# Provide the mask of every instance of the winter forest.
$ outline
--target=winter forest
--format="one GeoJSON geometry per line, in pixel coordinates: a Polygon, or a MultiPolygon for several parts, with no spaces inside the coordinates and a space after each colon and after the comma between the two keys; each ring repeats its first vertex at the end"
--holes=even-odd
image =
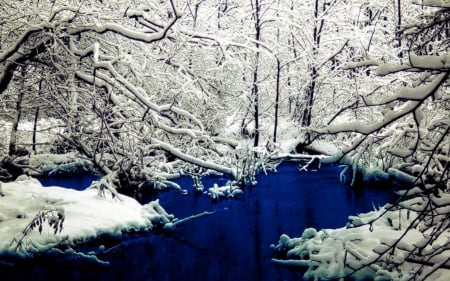
{"type": "Polygon", "coordinates": [[[334,232],[306,230],[295,239],[283,234],[273,245],[274,251],[283,252],[273,263],[307,268],[305,280],[448,280],[450,273],[450,79],[450,0],[395,0],[391,1],[339,0],[111,0],[51,0],[2,0],[0,6],[0,227],[13,215],[19,227],[0,231],[8,240],[0,244],[0,251],[27,255],[26,240],[42,239],[41,227],[51,227],[55,233],[46,238],[50,246],[60,243],[59,232],[71,230],[69,213],[60,206],[36,206],[26,219],[17,220],[10,201],[22,179],[44,174],[92,169],[101,177],[93,186],[97,193],[112,198],[108,204],[126,202],[139,213],[142,207],[152,222],[131,222],[143,228],[160,222],[170,229],[178,223],[156,202],[140,206],[131,199],[164,189],[184,189],[171,180],[182,175],[192,176],[197,189],[204,190],[199,177],[205,173],[221,173],[234,179],[228,188],[211,191],[211,197],[228,196],[242,192],[249,186],[257,185],[255,175],[274,168],[274,163],[284,158],[306,158],[305,170],[318,159],[346,166],[342,174],[352,187],[360,182],[399,181],[410,187],[399,192],[400,200],[363,216],[356,217],[345,227],[334,232]],[[323,257],[333,252],[332,265],[323,257]]]}

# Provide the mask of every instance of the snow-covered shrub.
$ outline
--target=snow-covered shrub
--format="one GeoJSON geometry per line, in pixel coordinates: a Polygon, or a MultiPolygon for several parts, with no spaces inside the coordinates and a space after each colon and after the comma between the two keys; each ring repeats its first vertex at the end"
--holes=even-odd
{"type": "Polygon", "coordinates": [[[22,236],[18,239],[14,238],[11,242],[11,245],[16,244],[14,251],[17,252],[20,248],[24,246],[25,241],[32,230],[36,230],[40,233],[42,233],[43,229],[47,224],[52,230],[54,235],[55,235],[63,230],[63,225],[65,218],[65,213],[63,208],[54,209],[45,211],[40,211],[25,227],[22,231],[22,236]]]}
{"type": "Polygon", "coordinates": [[[278,244],[272,246],[276,263],[307,268],[305,279],[312,279],[316,280],[348,278],[352,280],[447,280],[450,263],[450,245],[449,241],[450,229],[450,195],[445,191],[422,190],[419,186],[411,189],[398,192],[404,199],[398,204],[389,204],[371,212],[349,217],[349,224],[344,228],[317,231],[313,229],[306,229],[300,238],[291,238],[284,234],[280,236],[278,244]]]}
{"type": "Polygon", "coordinates": [[[257,184],[256,178],[256,174],[262,171],[262,172],[266,173],[266,166],[269,161],[269,155],[266,149],[261,147],[253,148],[245,147],[247,148],[243,148],[235,150],[230,157],[236,171],[235,176],[235,180],[239,186],[253,186],[257,184]]]}
{"type": "Polygon", "coordinates": [[[220,187],[216,184],[213,185],[213,187],[209,188],[207,194],[213,199],[218,199],[221,197],[233,197],[239,194],[242,194],[243,192],[241,188],[237,183],[236,181],[228,181],[225,185],[220,187]]]}

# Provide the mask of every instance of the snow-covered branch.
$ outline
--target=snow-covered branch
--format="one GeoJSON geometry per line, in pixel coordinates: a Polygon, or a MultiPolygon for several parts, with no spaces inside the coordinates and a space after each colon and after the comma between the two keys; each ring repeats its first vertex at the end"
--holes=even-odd
{"type": "Polygon", "coordinates": [[[153,144],[149,148],[157,148],[166,151],[180,159],[186,162],[191,163],[198,166],[224,173],[229,175],[236,176],[236,171],[230,168],[216,164],[216,163],[206,161],[196,158],[184,153],[183,152],[167,143],[162,142],[157,140],[151,137],[149,142],[153,144]]]}
{"type": "Polygon", "coordinates": [[[419,0],[414,0],[413,3],[417,5],[432,7],[443,8],[450,8],[450,2],[446,0],[425,0],[417,1],[419,0]]]}

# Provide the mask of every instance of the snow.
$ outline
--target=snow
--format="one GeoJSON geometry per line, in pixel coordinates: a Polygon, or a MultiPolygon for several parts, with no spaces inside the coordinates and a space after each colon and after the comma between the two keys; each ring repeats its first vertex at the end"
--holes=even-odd
{"type": "MultiPolygon", "coordinates": [[[[37,149],[41,154],[44,149],[38,144],[50,143],[54,142],[56,138],[55,136],[61,129],[59,127],[61,122],[55,119],[51,118],[41,119],[37,124],[36,129],[36,138],[38,145],[37,149]]],[[[26,145],[27,147],[31,147],[32,141],[32,136],[34,128],[34,122],[26,121],[24,120],[19,123],[18,130],[18,143],[21,145],[26,145]]],[[[4,148],[8,147],[10,135],[11,133],[12,123],[4,120],[0,120],[0,148],[4,148]]],[[[4,112],[8,112],[12,109],[7,109],[3,108],[2,111],[4,112]]]]}
{"type": "Polygon", "coordinates": [[[450,1],[446,0],[425,0],[417,1],[418,0],[412,2],[418,5],[423,5],[433,7],[435,7],[450,8],[450,1]]]}
{"type": "Polygon", "coordinates": [[[387,64],[387,63],[378,66],[375,71],[375,74],[379,76],[385,76],[389,74],[400,72],[408,69],[411,66],[404,64],[405,65],[393,64],[387,64]]]}
{"type": "Polygon", "coordinates": [[[213,187],[209,188],[207,194],[213,199],[218,199],[221,197],[233,197],[239,194],[243,193],[242,189],[237,185],[235,183],[229,182],[227,185],[219,187],[217,184],[214,184],[213,187]]]}
{"type": "MultiPolygon", "coordinates": [[[[338,278],[351,274],[356,281],[375,277],[380,280],[408,280],[420,260],[413,261],[407,252],[423,245],[423,253],[430,253],[445,246],[450,236],[450,230],[445,230],[432,245],[428,243],[430,234],[428,229],[421,227],[408,229],[408,226],[417,218],[417,214],[430,204],[436,205],[434,219],[444,219],[450,212],[450,195],[443,193],[428,199],[419,195],[424,191],[417,187],[397,193],[411,198],[399,204],[400,209],[394,209],[390,204],[368,213],[350,216],[348,225],[342,228],[317,230],[313,228],[307,228],[299,238],[291,238],[285,234],[281,235],[278,244],[271,247],[276,251],[286,251],[286,259],[272,259],[275,263],[284,265],[306,267],[305,279],[315,279],[338,278]],[[398,267],[398,271],[388,270],[382,264],[387,260],[386,253],[391,245],[395,245],[395,254],[390,257],[390,261],[398,267]]],[[[178,225],[203,216],[213,215],[213,212],[205,212],[179,220],[166,213],[157,200],[143,206],[133,199],[101,188],[101,181],[93,184],[91,188],[84,191],[79,191],[56,187],[44,187],[35,179],[22,175],[14,182],[0,184],[0,252],[27,255],[40,251],[53,251],[60,246],[69,246],[97,237],[102,234],[121,235],[124,231],[139,230],[150,230],[154,224],[162,224],[165,230],[173,230],[178,225]],[[47,222],[41,222],[38,226],[31,223],[44,212],[48,212],[47,222]],[[53,219],[56,223],[48,224],[53,219]]],[[[57,171],[75,165],[84,166],[88,164],[71,154],[64,155],[43,155],[30,158],[30,164],[39,171],[57,171]]],[[[211,198],[232,197],[243,192],[238,186],[228,184],[224,186],[215,185],[206,192],[211,198]]],[[[450,250],[444,250],[442,254],[433,256],[427,261],[433,265],[424,269],[424,274],[441,265],[448,266],[448,261],[442,258],[450,254],[450,250]]],[[[402,181],[413,181],[414,177],[395,168],[389,168],[386,173],[402,181]]],[[[339,150],[331,144],[318,142],[314,145],[316,150],[335,155],[339,150]]],[[[433,280],[446,280],[449,272],[440,268],[431,274],[433,280]]],[[[374,178],[387,176],[377,169],[370,169],[365,172],[365,177],[374,178]]],[[[325,155],[296,155],[309,159],[323,159],[325,155]]]]}
{"type": "Polygon", "coordinates": [[[172,221],[175,217],[166,213],[157,200],[144,205],[131,198],[120,194],[119,198],[111,196],[110,192],[104,191],[104,196],[100,197],[98,190],[92,188],[82,191],[75,190],[58,187],[43,187],[38,180],[25,176],[20,176],[17,181],[8,183],[1,183],[0,212],[0,252],[22,255],[27,255],[48,250],[59,245],[71,246],[76,243],[93,239],[103,234],[120,235],[124,232],[134,230],[150,230],[154,224],[164,224],[172,221]],[[35,223],[34,227],[25,232],[27,228],[42,212],[50,212],[46,222],[35,223]],[[56,229],[54,225],[50,226],[48,222],[52,219],[59,222],[63,220],[60,228],[56,229]],[[41,231],[37,229],[40,224],[41,231]]]}
{"type": "Polygon", "coordinates": [[[410,62],[413,67],[422,68],[433,69],[437,70],[444,69],[448,68],[450,65],[450,55],[415,55],[411,54],[410,57],[410,62]]]}
{"type": "Polygon", "coordinates": [[[448,73],[441,73],[443,74],[436,75],[431,82],[426,85],[427,86],[420,87],[416,87],[412,88],[404,87],[400,90],[398,96],[396,97],[397,99],[418,100],[422,100],[434,93],[442,84],[448,77],[448,73]]]}
{"type": "MultiPolygon", "coordinates": [[[[154,223],[162,223],[171,228],[184,220],[174,221],[156,201],[143,206],[133,199],[116,193],[110,188],[111,182],[105,178],[83,192],[54,187],[44,188],[34,179],[21,177],[15,182],[0,184],[0,251],[13,251],[17,248],[19,255],[48,250],[58,244],[71,244],[93,238],[103,233],[117,234],[132,229],[150,229],[154,223]],[[32,220],[45,217],[51,225],[41,222],[35,225],[32,220]]],[[[384,250],[385,245],[392,245],[415,217],[406,212],[418,212],[431,203],[434,207],[434,219],[450,213],[450,199],[447,193],[426,197],[417,196],[400,203],[401,210],[392,210],[387,206],[373,212],[350,217],[351,223],[347,228],[324,230],[306,229],[301,238],[291,238],[283,234],[276,248],[288,248],[288,261],[275,260],[280,263],[309,267],[306,278],[338,277],[348,273],[350,268],[358,268],[364,263],[374,261],[384,250]]],[[[400,91],[381,99],[375,97],[374,105],[407,100],[403,105],[386,112],[383,119],[368,122],[362,119],[352,122],[332,124],[324,129],[318,128],[317,132],[334,134],[352,131],[371,136],[395,121],[412,113],[419,126],[429,117],[419,107],[422,101],[432,96],[439,100],[438,90],[448,78],[450,55],[410,56],[407,64],[381,64],[376,60],[371,59],[346,65],[345,69],[366,66],[375,66],[377,75],[386,75],[415,68],[421,69],[446,71],[438,75],[433,74],[424,86],[405,87],[400,91]]],[[[117,85],[119,91],[111,91],[110,99],[119,105],[121,101],[115,93],[123,91],[130,98],[138,100],[142,105],[154,111],[151,115],[155,127],[175,135],[181,134],[196,139],[206,139],[202,122],[194,115],[170,102],[163,105],[151,101],[147,94],[148,90],[135,85],[120,74],[116,66],[117,58],[104,54],[99,40],[81,51],[70,39],[70,52],[82,58],[92,54],[93,68],[109,71],[109,76],[101,71],[97,72],[98,80],[87,71],[77,70],[78,78],[99,86],[117,85]],[[171,127],[159,121],[158,113],[170,111],[192,122],[193,128],[171,127]]],[[[41,24],[30,24],[27,28],[28,32],[20,36],[0,54],[0,61],[16,62],[24,55],[19,52],[19,44],[35,31],[53,28],[54,19],[69,23],[63,30],[68,34],[76,34],[86,31],[93,31],[100,34],[110,31],[136,41],[151,43],[164,37],[171,26],[177,21],[181,14],[171,3],[174,16],[167,24],[156,24],[144,10],[126,9],[122,17],[138,17],[150,23],[164,26],[159,32],[152,33],[116,23],[106,23],[101,19],[90,21],[80,20],[85,24],[76,26],[70,24],[69,19],[79,14],[73,8],[55,9],[41,24]]],[[[427,247],[427,232],[411,229],[397,245],[398,253],[392,257],[404,275],[380,267],[375,263],[363,270],[357,272],[359,278],[375,274],[392,279],[406,278],[412,266],[405,262],[405,250],[411,250],[413,245],[424,245],[424,252],[434,250],[427,247]]],[[[91,163],[79,159],[74,155],[42,155],[28,159],[33,168],[26,171],[30,176],[45,173],[52,174],[72,171],[79,168],[91,169],[91,163]]],[[[289,122],[280,116],[279,139],[273,145],[281,157],[306,158],[311,160],[299,169],[308,170],[317,158],[325,162],[325,156],[291,155],[305,134],[296,122],[289,122]]],[[[162,140],[153,135],[142,139],[150,145],[142,149],[157,148],[168,152],[186,162],[232,175],[237,177],[237,170],[223,164],[196,158],[183,149],[162,140]]],[[[415,166],[410,168],[414,173],[391,167],[385,172],[370,166],[365,175],[365,179],[393,177],[401,181],[412,183],[416,181],[415,174],[428,167],[415,166]]],[[[230,184],[222,187],[215,185],[206,192],[211,198],[232,197],[243,192],[238,186],[230,184]]],[[[216,41],[223,49],[234,43],[225,38],[215,37],[205,33],[181,31],[191,36],[216,41]]],[[[221,136],[233,136],[240,133],[239,117],[228,121],[221,136]]],[[[0,120],[0,147],[6,147],[9,140],[10,124],[0,120]]],[[[324,143],[313,143],[313,149],[327,155],[341,155],[340,151],[324,143]]],[[[450,7],[450,0],[416,0],[417,4],[435,7],[450,7]]],[[[388,153],[405,158],[413,153],[411,148],[398,149],[387,147],[388,153]]],[[[154,183],[156,189],[171,187],[184,192],[181,187],[169,181],[163,179],[154,183]]],[[[270,140],[266,133],[270,131],[271,122],[264,121],[259,129],[263,141],[270,140]]],[[[430,129],[448,126],[450,120],[445,116],[431,123],[430,129]]],[[[399,193],[408,197],[419,195],[423,192],[419,187],[399,193]]],[[[52,140],[49,129],[45,134],[39,135],[38,140],[52,140]]],[[[436,266],[447,263],[438,256],[431,262],[436,266]]],[[[433,246],[444,245],[449,241],[437,240],[433,246]]],[[[252,121],[247,128],[250,133],[256,130],[252,121]]],[[[230,139],[234,147],[247,147],[230,139]]],[[[356,17],[360,11],[356,7],[350,14],[356,17]]],[[[358,154],[353,165],[355,173],[359,158],[358,154]]],[[[130,64],[131,56],[125,55],[126,64],[130,64]]],[[[448,162],[448,158],[437,159],[442,163],[448,162]]],[[[381,138],[388,137],[387,132],[382,132],[381,138]]],[[[0,74],[5,75],[6,63],[0,74]]],[[[343,179],[349,166],[341,174],[343,179]]],[[[337,158],[326,158],[331,161],[337,158]]]]}
{"type": "Polygon", "coordinates": [[[416,181],[416,177],[410,175],[398,169],[394,168],[388,168],[387,172],[396,179],[407,183],[413,183],[416,181]]]}
{"type": "MultiPolygon", "coordinates": [[[[335,229],[323,229],[319,231],[312,229],[306,229],[300,238],[291,238],[285,234],[281,235],[278,244],[270,246],[276,251],[286,252],[286,259],[273,258],[273,262],[284,265],[297,266],[308,268],[303,278],[307,280],[338,279],[350,276],[352,280],[413,280],[447,280],[450,275],[449,260],[450,251],[447,246],[449,241],[450,229],[444,227],[449,211],[450,195],[442,193],[429,198],[418,196],[402,202],[400,206],[405,208],[395,208],[389,204],[371,212],[349,217],[350,222],[346,227],[335,229]],[[422,223],[418,216],[431,205],[437,206],[432,221],[444,223],[442,232],[437,235],[434,227],[430,227],[426,219],[422,223]],[[386,268],[387,261],[391,267],[386,268]]],[[[416,195],[421,193],[416,189],[399,192],[403,194],[416,195]]]]}
{"type": "Polygon", "coordinates": [[[215,212],[211,212],[205,211],[204,212],[197,214],[181,219],[175,219],[170,222],[168,222],[164,225],[164,229],[167,230],[174,230],[178,224],[184,223],[193,219],[199,218],[205,216],[207,216],[215,214],[215,212]]]}
{"type": "Polygon", "coordinates": [[[53,175],[61,173],[69,173],[78,171],[82,170],[87,171],[93,171],[92,163],[88,160],[84,160],[79,157],[74,153],[67,153],[65,154],[47,154],[31,155],[29,158],[29,165],[33,168],[27,168],[25,171],[28,175],[37,176],[44,174],[53,175]]]}
{"type": "Polygon", "coordinates": [[[159,141],[159,140],[152,138],[149,137],[149,141],[150,139],[152,144],[153,143],[152,147],[157,147],[163,150],[170,152],[170,153],[178,158],[190,163],[197,165],[201,167],[207,167],[217,171],[225,173],[226,174],[233,175],[237,174],[235,170],[227,167],[222,166],[212,162],[202,160],[191,156],[185,153],[171,145],[167,143],[159,141]]]}

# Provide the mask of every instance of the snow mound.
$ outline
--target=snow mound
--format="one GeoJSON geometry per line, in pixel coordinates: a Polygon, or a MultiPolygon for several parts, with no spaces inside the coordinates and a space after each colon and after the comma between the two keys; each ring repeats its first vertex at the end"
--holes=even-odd
{"type": "MultiPolygon", "coordinates": [[[[442,192],[436,195],[416,196],[403,201],[398,205],[386,205],[377,210],[371,212],[349,217],[350,222],[346,227],[335,229],[325,229],[318,231],[314,229],[306,229],[300,238],[291,238],[285,234],[281,235],[277,244],[271,246],[274,252],[273,262],[284,265],[308,268],[304,276],[304,280],[348,280],[407,280],[449,280],[450,272],[450,250],[448,246],[450,234],[448,218],[450,213],[450,195],[442,192]]],[[[417,194],[417,190],[403,192],[409,195],[417,194]]]]}
{"type": "Polygon", "coordinates": [[[156,200],[143,206],[131,198],[121,194],[119,199],[106,191],[102,192],[103,196],[99,196],[99,191],[95,189],[80,191],[58,187],[43,187],[37,179],[25,177],[20,177],[18,181],[9,183],[0,183],[0,238],[0,252],[22,255],[26,255],[38,252],[46,251],[54,247],[64,245],[68,246],[95,238],[103,234],[120,235],[125,231],[138,230],[147,230],[152,228],[153,224],[166,224],[175,218],[167,213],[156,200]]]}

